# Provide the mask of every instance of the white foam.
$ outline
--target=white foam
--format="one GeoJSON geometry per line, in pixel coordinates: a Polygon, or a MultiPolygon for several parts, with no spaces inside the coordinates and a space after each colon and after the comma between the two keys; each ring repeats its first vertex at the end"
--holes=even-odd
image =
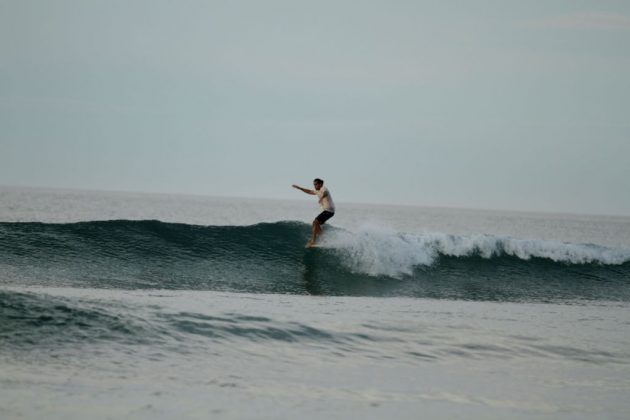
{"type": "Polygon", "coordinates": [[[587,244],[575,244],[538,240],[529,240],[480,234],[467,236],[462,236],[439,233],[408,234],[377,226],[363,226],[355,231],[338,229],[327,233],[322,244],[326,248],[339,250],[344,263],[352,271],[376,276],[381,275],[396,277],[413,274],[414,267],[432,265],[440,255],[460,257],[476,255],[486,258],[503,255],[512,256],[525,260],[535,257],[548,259],[554,261],[575,264],[597,263],[611,265],[617,265],[630,261],[630,249],[612,248],[587,244]]]}

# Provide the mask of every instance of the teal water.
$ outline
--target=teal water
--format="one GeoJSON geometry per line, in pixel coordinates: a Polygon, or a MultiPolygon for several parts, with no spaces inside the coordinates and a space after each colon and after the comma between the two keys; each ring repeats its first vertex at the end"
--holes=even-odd
{"type": "Polygon", "coordinates": [[[305,249],[310,209],[301,203],[229,199],[9,189],[0,191],[0,404],[2,418],[238,418],[428,418],[549,419],[625,418],[630,409],[630,280],[628,220],[620,218],[347,205],[327,226],[321,248],[305,249]]]}

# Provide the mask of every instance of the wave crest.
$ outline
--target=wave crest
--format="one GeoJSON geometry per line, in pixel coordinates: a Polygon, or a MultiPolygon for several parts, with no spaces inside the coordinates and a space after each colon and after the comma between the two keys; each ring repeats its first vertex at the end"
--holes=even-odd
{"type": "Polygon", "coordinates": [[[610,248],[591,244],[573,244],[550,241],[519,239],[481,234],[469,236],[461,236],[442,233],[427,233],[416,235],[397,232],[380,227],[365,226],[354,232],[338,229],[334,230],[326,237],[324,247],[337,250],[342,254],[344,264],[354,272],[363,273],[375,276],[384,275],[395,277],[413,274],[414,267],[423,266],[430,266],[436,263],[440,256],[457,257],[472,257],[477,256],[487,259],[495,257],[510,256],[525,260],[540,258],[567,264],[592,264],[619,265],[630,261],[630,250],[610,248]]]}

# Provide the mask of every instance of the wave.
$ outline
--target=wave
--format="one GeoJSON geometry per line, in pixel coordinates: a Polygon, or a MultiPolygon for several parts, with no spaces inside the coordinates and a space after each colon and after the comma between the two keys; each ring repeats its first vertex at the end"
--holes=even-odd
{"type": "Polygon", "coordinates": [[[327,240],[325,246],[339,250],[347,256],[346,263],[354,270],[372,275],[386,275],[395,277],[412,274],[414,267],[434,265],[440,257],[481,257],[487,259],[506,256],[515,257],[522,260],[529,260],[533,258],[545,259],[566,264],[589,264],[620,265],[630,261],[630,250],[609,248],[591,244],[570,244],[550,241],[518,239],[488,235],[460,236],[441,233],[427,233],[418,235],[399,233],[378,227],[371,226],[362,228],[357,232],[338,230],[334,231],[327,240]]]}
{"type": "Polygon", "coordinates": [[[0,223],[0,282],[7,284],[138,289],[152,288],[336,295],[402,296],[494,300],[602,299],[630,301],[630,250],[587,244],[572,244],[486,235],[460,236],[441,233],[410,234],[396,232],[376,227],[366,227],[353,232],[328,226],[321,247],[305,250],[304,245],[309,236],[310,226],[299,222],[264,223],[248,226],[204,226],[168,223],[152,220],[140,221],[114,220],[58,224],[34,223],[0,223]]]}
{"type": "Polygon", "coordinates": [[[113,340],[128,344],[148,343],[147,338],[155,335],[152,326],[144,319],[129,315],[122,316],[114,313],[104,307],[81,307],[70,299],[43,296],[32,293],[7,290],[0,290],[0,341],[11,347],[19,348],[34,345],[55,348],[67,343],[68,337],[72,337],[72,344],[113,340]]]}

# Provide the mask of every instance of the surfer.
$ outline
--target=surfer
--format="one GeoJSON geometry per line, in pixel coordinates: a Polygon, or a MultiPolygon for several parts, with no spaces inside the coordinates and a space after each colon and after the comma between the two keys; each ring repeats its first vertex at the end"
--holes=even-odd
{"type": "Polygon", "coordinates": [[[317,178],[313,182],[314,190],[303,188],[297,185],[293,184],[292,187],[300,190],[307,194],[318,196],[318,202],[323,211],[314,219],[312,226],[312,236],[306,246],[312,248],[315,244],[318,236],[322,234],[322,225],[335,214],[335,207],[330,192],[327,187],[324,187],[324,180],[317,178]]]}

